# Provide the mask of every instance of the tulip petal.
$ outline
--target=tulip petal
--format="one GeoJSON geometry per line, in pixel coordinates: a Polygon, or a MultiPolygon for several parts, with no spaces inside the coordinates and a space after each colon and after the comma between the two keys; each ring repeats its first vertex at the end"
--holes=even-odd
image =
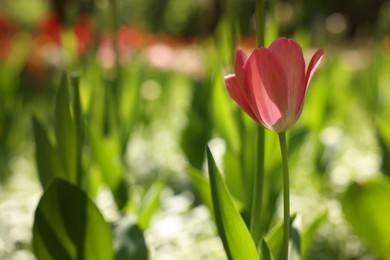
{"type": "Polygon", "coordinates": [[[234,74],[231,74],[224,77],[225,84],[228,91],[233,100],[253,119],[257,122],[258,120],[254,114],[239,86],[237,78],[234,74]]]}
{"type": "Polygon", "coordinates": [[[301,111],[299,111],[302,106],[303,101],[306,89],[305,68],[305,61],[303,55],[302,50],[298,43],[291,39],[281,38],[272,43],[269,48],[270,52],[274,55],[280,64],[284,71],[287,78],[288,90],[288,111],[291,115],[290,116],[294,117],[301,111]]]}
{"type": "Polygon", "coordinates": [[[324,53],[324,49],[320,48],[321,49],[318,49],[311,59],[311,60],[307,69],[306,78],[306,89],[315,71],[319,65],[322,59],[324,53]]]}
{"type": "Polygon", "coordinates": [[[235,73],[238,83],[242,89],[245,83],[245,76],[244,65],[246,62],[248,58],[244,52],[241,49],[237,48],[235,54],[234,69],[235,73]]]}
{"type": "MultiPolygon", "coordinates": [[[[252,111],[256,111],[256,108],[255,101],[252,94],[251,96],[252,89],[248,89],[248,86],[245,81],[245,71],[244,67],[246,62],[247,62],[248,58],[247,56],[241,49],[237,48],[236,51],[235,56],[234,67],[236,78],[242,93],[246,100],[252,111]]],[[[259,118],[259,114],[256,114],[256,117],[259,118]]]]}
{"type": "Polygon", "coordinates": [[[284,125],[284,122],[280,122],[280,121],[288,111],[287,110],[288,95],[287,88],[287,79],[283,69],[273,54],[267,48],[258,48],[253,51],[244,67],[246,74],[246,85],[252,88],[249,93],[251,94],[250,99],[255,100],[256,110],[253,111],[259,118],[263,126],[269,129],[277,131],[280,129],[280,125],[284,125]]]}

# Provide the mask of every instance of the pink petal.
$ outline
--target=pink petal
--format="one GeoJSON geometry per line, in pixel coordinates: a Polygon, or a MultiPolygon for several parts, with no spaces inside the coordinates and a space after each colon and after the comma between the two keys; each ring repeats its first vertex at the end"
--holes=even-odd
{"type": "MultiPolygon", "coordinates": [[[[235,57],[234,66],[236,78],[242,93],[248,103],[248,104],[253,112],[257,111],[256,107],[256,103],[253,96],[252,92],[252,88],[248,88],[249,85],[246,83],[245,76],[245,65],[248,59],[247,55],[240,49],[238,47],[236,50],[235,57]]],[[[259,118],[259,114],[255,113],[256,118],[259,118]]]]}
{"type": "Polygon", "coordinates": [[[299,111],[302,106],[304,97],[306,90],[305,67],[305,61],[303,55],[302,50],[299,44],[292,39],[280,38],[273,42],[269,48],[270,52],[274,55],[280,64],[285,73],[287,79],[288,89],[287,87],[288,95],[288,112],[291,117],[297,117],[297,114],[301,112],[299,111]]]}
{"type": "Polygon", "coordinates": [[[245,82],[245,76],[244,65],[246,62],[248,58],[244,52],[241,49],[237,48],[235,53],[234,68],[236,77],[238,82],[241,87],[244,86],[245,82]]]}
{"type": "Polygon", "coordinates": [[[258,48],[253,51],[244,67],[246,74],[246,85],[252,87],[250,91],[251,97],[249,98],[255,100],[256,110],[252,110],[256,114],[262,123],[263,126],[269,129],[277,131],[280,124],[285,124],[281,120],[287,112],[288,107],[287,106],[288,99],[287,78],[283,69],[278,61],[270,51],[264,48],[258,48]]]}
{"type": "Polygon", "coordinates": [[[306,75],[305,76],[305,84],[304,93],[302,93],[302,101],[298,108],[297,113],[297,117],[299,117],[302,111],[303,107],[303,102],[304,96],[308,87],[310,81],[315,71],[319,65],[322,59],[324,52],[324,51],[322,48],[318,50],[317,51],[313,56],[309,64],[306,75]]]}
{"type": "Polygon", "coordinates": [[[237,78],[234,74],[231,74],[224,77],[225,84],[228,91],[233,100],[235,100],[238,105],[253,119],[256,121],[258,121],[242,92],[240,87],[239,86],[237,78]]]}
{"type": "Polygon", "coordinates": [[[311,60],[307,69],[306,78],[306,89],[315,71],[319,65],[322,59],[324,53],[324,49],[320,48],[321,49],[318,49],[311,59],[311,60]]]}

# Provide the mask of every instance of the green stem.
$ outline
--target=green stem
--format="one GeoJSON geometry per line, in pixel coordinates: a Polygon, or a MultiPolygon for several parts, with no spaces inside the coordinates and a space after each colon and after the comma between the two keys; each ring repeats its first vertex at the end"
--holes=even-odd
{"type": "Polygon", "coordinates": [[[288,259],[289,233],[290,233],[290,209],[289,186],[289,177],[288,158],[287,151],[286,134],[287,133],[283,132],[278,134],[281,152],[283,167],[283,207],[284,229],[283,252],[283,259],[286,260],[288,259]]]}
{"type": "Polygon", "coordinates": [[[256,0],[256,33],[257,47],[262,47],[264,46],[265,38],[265,0],[256,0]]]}
{"type": "Polygon", "coordinates": [[[265,139],[264,128],[258,125],[257,134],[257,160],[256,171],[254,175],[253,185],[252,200],[252,206],[250,222],[250,231],[252,235],[254,241],[256,245],[257,245],[261,237],[262,210],[264,178],[264,144],[265,139]]]}
{"type": "MultiPolygon", "coordinates": [[[[252,235],[254,241],[256,245],[257,245],[261,237],[262,210],[263,194],[264,175],[265,137],[264,128],[258,125],[257,136],[257,158],[256,171],[254,175],[253,183],[252,196],[251,206],[250,225],[250,231],[252,235]]],[[[264,40],[265,36],[264,32],[265,16],[265,0],[256,0],[256,31],[257,47],[261,47],[264,46],[264,40]]]]}
{"type": "Polygon", "coordinates": [[[120,88],[121,73],[120,64],[120,59],[119,38],[119,23],[117,7],[117,0],[111,0],[111,6],[112,30],[113,46],[115,58],[115,75],[113,83],[114,102],[118,103],[119,102],[120,88]]]}

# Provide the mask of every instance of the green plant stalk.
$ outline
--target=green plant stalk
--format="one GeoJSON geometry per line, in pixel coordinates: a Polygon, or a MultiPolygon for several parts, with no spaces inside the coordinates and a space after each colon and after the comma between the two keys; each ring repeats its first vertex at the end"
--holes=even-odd
{"type": "Polygon", "coordinates": [[[265,129],[258,125],[257,134],[257,160],[256,171],[254,175],[253,189],[252,196],[252,206],[250,222],[250,231],[252,235],[254,241],[256,245],[259,243],[261,236],[262,211],[263,194],[264,174],[264,143],[265,139],[264,130],[265,129]]]}
{"type": "MultiPolygon", "coordinates": [[[[256,171],[254,175],[252,194],[251,210],[250,221],[250,231],[254,241],[256,246],[260,240],[261,236],[262,210],[263,194],[264,173],[265,139],[265,135],[263,126],[258,126],[257,135],[257,158],[256,171]]],[[[257,47],[260,47],[264,46],[265,32],[264,34],[265,14],[265,0],[256,0],[256,33],[257,47]]]]}
{"type": "Polygon", "coordinates": [[[284,228],[283,247],[283,259],[286,260],[288,259],[289,234],[290,232],[290,212],[289,179],[288,156],[287,151],[286,134],[287,133],[283,132],[278,134],[281,152],[283,167],[283,219],[284,223],[283,230],[284,228]]]}
{"type": "Polygon", "coordinates": [[[114,97],[116,103],[119,104],[119,100],[120,90],[119,91],[121,77],[120,58],[119,37],[119,23],[117,7],[117,0],[110,0],[111,4],[111,10],[112,28],[113,46],[115,57],[115,71],[114,86],[113,84],[114,90],[114,97]]]}
{"type": "Polygon", "coordinates": [[[257,47],[262,47],[264,46],[265,38],[265,0],[256,0],[256,37],[257,47]]]}

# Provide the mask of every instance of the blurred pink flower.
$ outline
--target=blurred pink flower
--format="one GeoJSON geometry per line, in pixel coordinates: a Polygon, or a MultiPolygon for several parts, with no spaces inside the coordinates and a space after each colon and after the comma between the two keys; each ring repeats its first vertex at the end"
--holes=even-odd
{"type": "Polygon", "coordinates": [[[316,51],[310,62],[306,72],[305,71],[305,62],[301,48],[298,43],[291,39],[279,38],[272,43],[269,48],[256,48],[248,58],[242,50],[237,49],[235,56],[234,69],[236,73],[225,76],[225,84],[230,95],[247,114],[259,124],[268,129],[279,133],[284,132],[296,122],[302,111],[305,93],[311,78],[322,58],[324,51],[322,48],[316,51]]]}

